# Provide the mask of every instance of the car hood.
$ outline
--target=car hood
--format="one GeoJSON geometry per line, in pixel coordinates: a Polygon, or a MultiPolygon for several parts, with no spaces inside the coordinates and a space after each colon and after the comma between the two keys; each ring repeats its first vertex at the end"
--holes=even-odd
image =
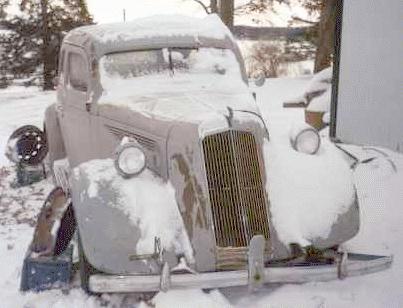
{"type": "Polygon", "coordinates": [[[184,122],[199,125],[201,135],[211,129],[217,129],[228,126],[228,118],[234,117],[239,120],[243,116],[235,111],[260,114],[260,112],[251,94],[249,91],[237,91],[231,93],[227,91],[205,91],[179,92],[162,92],[150,94],[134,95],[129,95],[121,97],[117,100],[101,99],[98,105],[100,115],[109,118],[113,118],[114,110],[118,109],[127,111],[127,121],[130,121],[129,113],[138,114],[152,122],[156,120],[160,122],[170,123],[169,127],[176,122],[184,122]]]}

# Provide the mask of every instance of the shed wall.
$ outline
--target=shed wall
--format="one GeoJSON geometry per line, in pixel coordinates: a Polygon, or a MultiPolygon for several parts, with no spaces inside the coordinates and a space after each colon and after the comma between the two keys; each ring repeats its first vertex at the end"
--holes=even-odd
{"type": "Polygon", "coordinates": [[[337,99],[337,103],[335,123],[335,137],[344,142],[365,145],[383,146],[403,153],[403,20],[403,2],[399,0],[378,1],[374,0],[344,0],[343,8],[338,87],[337,99]]]}

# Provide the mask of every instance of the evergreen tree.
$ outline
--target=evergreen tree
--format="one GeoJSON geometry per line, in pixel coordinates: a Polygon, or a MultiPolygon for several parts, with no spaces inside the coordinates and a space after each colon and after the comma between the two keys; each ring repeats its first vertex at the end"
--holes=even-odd
{"type": "Polygon", "coordinates": [[[42,82],[44,90],[52,89],[54,85],[52,81],[57,69],[57,62],[61,43],[64,36],[68,31],[76,27],[92,23],[92,18],[89,13],[86,5],[85,0],[21,0],[19,4],[22,14],[3,20],[2,25],[12,32],[0,37],[0,43],[3,45],[4,51],[0,59],[0,66],[3,67],[11,78],[29,78],[30,82],[38,79],[42,82]]]}

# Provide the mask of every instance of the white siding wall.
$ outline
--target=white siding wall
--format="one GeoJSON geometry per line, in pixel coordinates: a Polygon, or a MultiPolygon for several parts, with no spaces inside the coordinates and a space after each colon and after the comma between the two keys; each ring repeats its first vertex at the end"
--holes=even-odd
{"type": "Polygon", "coordinates": [[[403,152],[403,0],[389,0],[385,1],[373,0],[344,0],[340,61],[339,84],[336,124],[336,138],[348,143],[383,146],[403,152]]]}

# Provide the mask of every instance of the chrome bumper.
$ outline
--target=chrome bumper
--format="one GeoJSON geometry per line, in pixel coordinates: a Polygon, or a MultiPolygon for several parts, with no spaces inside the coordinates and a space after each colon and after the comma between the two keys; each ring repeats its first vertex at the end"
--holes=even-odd
{"type": "MultiPolygon", "coordinates": [[[[89,283],[90,291],[98,293],[118,293],[147,292],[160,291],[163,280],[169,279],[169,289],[189,289],[193,288],[206,289],[230,287],[255,284],[249,270],[238,270],[236,271],[214,272],[191,274],[172,274],[167,278],[162,279],[162,275],[129,275],[123,276],[115,275],[97,274],[90,277],[89,283]]],[[[328,265],[303,266],[265,267],[262,272],[262,284],[271,284],[300,283],[326,281],[347,277],[357,276],[377,272],[389,268],[394,258],[390,256],[378,256],[358,254],[348,254],[341,265],[334,264],[328,265]]]]}

